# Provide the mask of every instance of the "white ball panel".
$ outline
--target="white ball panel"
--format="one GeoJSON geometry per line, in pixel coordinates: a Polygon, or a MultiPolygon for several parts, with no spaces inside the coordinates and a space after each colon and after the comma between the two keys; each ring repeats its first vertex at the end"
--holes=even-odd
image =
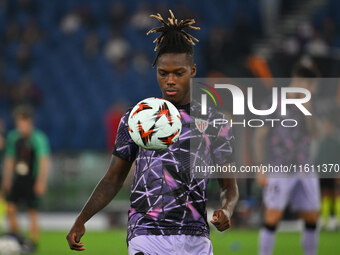
{"type": "MultiPolygon", "coordinates": [[[[164,149],[168,147],[165,143],[157,139],[170,136],[182,128],[182,124],[179,118],[180,114],[175,106],[169,102],[163,99],[155,98],[148,98],[138,103],[132,110],[129,117],[128,124],[132,132],[130,132],[131,137],[137,145],[149,149],[164,149]],[[145,146],[143,142],[139,131],[138,122],[140,122],[143,129],[146,134],[155,124],[154,132],[151,136],[151,138],[145,146]],[[173,124],[171,126],[166,115],[162,115],[156,122],[157,115],[164,104],[164,102],[169,110],[171,118],[173,124]],[[138,111],[141,107],[139,105],[143,103],[153,109],[145,109],[138,111]]],[[[174,143],[178,139],[180,132],[172,140],[174,143]]]]}

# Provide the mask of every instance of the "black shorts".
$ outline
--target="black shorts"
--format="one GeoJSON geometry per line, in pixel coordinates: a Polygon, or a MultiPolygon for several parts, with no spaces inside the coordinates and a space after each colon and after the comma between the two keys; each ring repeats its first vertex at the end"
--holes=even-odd
{"type": "Polygon", "coordinates": [[[13,203],[17,205],[22,204],[26,206],[31,209],[37,209],[39,205],[40,200],[36,195],[33,190],[34,186],[34,182],[29,181],[31,182],[18,182],[14,183],[11,190],[8,194],[7,197],[7,201],[13,203]]]}
{"type": "Polygon", "coordinates": [[[336,186],[335,183],[335,179],[333,178],[320,178],[320,183],[321,189],[334,190],[336,186]]]}

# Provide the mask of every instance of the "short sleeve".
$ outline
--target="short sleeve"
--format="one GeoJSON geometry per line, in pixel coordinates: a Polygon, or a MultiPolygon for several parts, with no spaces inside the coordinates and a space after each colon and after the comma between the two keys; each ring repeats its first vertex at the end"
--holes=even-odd
{"type": "Polygon", "coordinates": [[[131,110],[128,110],[123,116],[120,121],[117,133],[116,139],[112,153],[114,155],[127,161],[132,162],[134,161],[137,155],[138,151],[138,147],[134,142],[131,137],[128,130],[128,118],[131,110]]]}
{"type": "Polygon", "coordinates": [[[5,154],[8,157],[14,158],[15,156],[15,144],[18,137],[16,131],[12,131],[8,134],[7,138],[5,154]]]}
{"type": "Polygon", "coordinates": [[[215,164],[223,165],[224,164],[233,163],[235,162],[234,153],[234,137],[232,133],[232,129],[229,124],[229,121],[227,124],[223,124],[217,131],[217,135],[212,143],[211,148],[212,159],[215,164]]]}
{"type": "Polygon", "coordinates": [[[45,134],[39,131],[38,131],[35,136],[34,138],[34,142],[37,155],[39,158],[42,157],[50,155],[50,148],[49,144],[48,139],[45,134]]]}

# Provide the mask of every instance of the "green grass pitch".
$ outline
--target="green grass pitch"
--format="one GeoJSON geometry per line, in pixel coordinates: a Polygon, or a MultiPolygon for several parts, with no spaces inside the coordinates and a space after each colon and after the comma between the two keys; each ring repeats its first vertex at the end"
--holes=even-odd
{"type": "MultiPolygon", "coordinates": [[[[67,232],[43,232],[41,235],[41,241],[38,250],[34,255],[57,255],[80,254],[85,255],[118,254],[127,254],[127,249],[125,240],[126,234],[126,230],[120,229],[101,232],[87,232],[82,240],[85,244],[87,250],[83,252],[78,252],[69,250],[65,237],[67,232]]],[[[220,233],[216,231],[212,231],[211,238],[215,255],[225,254],[238,255],[257,255],[257,247],[258,231],[254,230],[241,230],[233,229],[226,232],[220,233]]],[[[288,255],[286,254],[302,255],[302,251],[300,245],[300,235],[296,232],[291,233],[279,233],[277,236],[274,255],[288,255]]],[[[340,232],[321,232],[320,237],[319,254],[336,255],[340,254],[340,232]]]]}

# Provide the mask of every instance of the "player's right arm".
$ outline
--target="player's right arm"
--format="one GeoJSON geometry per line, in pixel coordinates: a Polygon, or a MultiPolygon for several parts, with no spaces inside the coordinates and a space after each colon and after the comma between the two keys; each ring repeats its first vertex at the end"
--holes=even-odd
{"type": "Polygon", "coordinates": [[[119,157],[113,156],[111,162],[110,166],[105,175],[98,184],[87,202],[84,207],[81,211],[66,238],[71,249],[80,251],[85,250],[84,243],[80,243],[80,238],[84,235],[85,231],[85,223],[94,215],[106,206],[115,196],[121,188],[126,178],[131,167],[132,163],[119,157]]]}
{"type": "Polygon", "coordinates": [[[5,154],[2,183],[2,190],[6,193],[10,192],[12,185],[13,173],[15,165],[15,141],[16,143],[17,134],[15,131],[11,131],[7,137],[5,154]]]}
{"type": "Polygon", "coordinates": [[[6,156],[4,162],[4,168],[2,184],[2,190],[6,193],[10,192],[12,184],[12,180],[14,165],[14,160],[12,157],[6,156]]]}

